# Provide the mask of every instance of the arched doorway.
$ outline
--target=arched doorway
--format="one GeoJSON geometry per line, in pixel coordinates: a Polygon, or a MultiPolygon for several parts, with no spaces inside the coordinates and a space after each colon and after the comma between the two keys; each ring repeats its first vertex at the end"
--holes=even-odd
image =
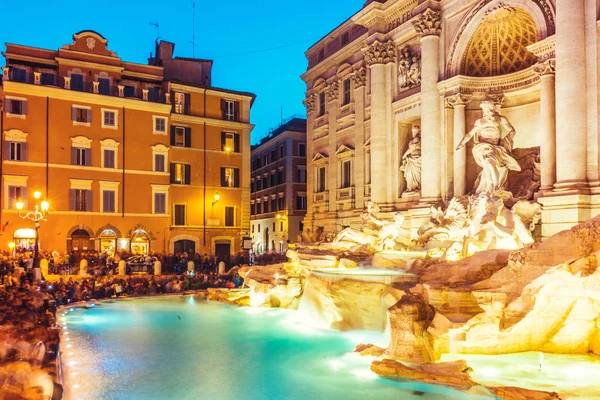
{"type": "MultiPolygon", "coordinates": [[[[15,243],[15,247],[14,251],[17,253],[22,253],[30,251],[33,252],[35,244],[35,230],[33,229],[22,228],[15,231],[13,235],[13,242],[15,243]]],[[[39,248],[39,242],[38,245],[39,248]]]]}
{"type": "Polygon", "coordinates": [[[91,241],[90,234],[86,230],[82,229],[76,229],[71,235],[71,250],[76,252],[87,251],[91,250],[91,241]]]}
{"type": "Polygon", "coordinates": [[[111,256],[115,256],[114,255],[116,251],[117,239],[117,235],[114,230],[110,229],[104,229],[98,236],[100,243],[100,252],[111,256]]]}
{"type": "Polygon", "coordinates": [[[176,254],[183,253],[187,253],[188,255],[192,255],[196,253],[196,247],[195,249],[196,243],[191,240],[187,240],[183,239],[185,240],[178,240],[174,242],[174,253],[176,254]]]}
{"type": "Polygon", "coordinates": [[[150,240],[148,234],[143,230],[135,230],[131,238],[131,253],[134,255],[148,255],[150,248],[149,249],[150,240]]]}

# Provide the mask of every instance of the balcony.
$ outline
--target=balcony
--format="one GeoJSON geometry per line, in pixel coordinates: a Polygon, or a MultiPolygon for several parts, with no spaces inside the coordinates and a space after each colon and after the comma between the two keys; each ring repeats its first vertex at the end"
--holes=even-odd
{"type": "Polygon", "coordinates": [[[166,103],[166,97],[161,90],[139,89],[131,86],[123,85],[102,85],[101,82],[75,82],[69,77],[63,77],[55,74],[34,72],[22,72],[22,70],[13,70],[9,67],[4,67],[3,81],[12,81],[27,84],[46,86],[88,93],[125,98],[133,98],[149,102],[162,103],[166,103]]]}
{"type": "Polygon", "coordinates": [[[316,204],[323,203],[328,201],[328,195],[329,195],[328,191],[322,191],[324,192],[315,193],[314,196],[314,203],[316,204]]]}
{"type": "Polygon", "coordinates": [[[354,102],[352,102],[347,104],[340,107],[338,115],[338,119],[343,118],[347,116],[353,115],[355,112],[355,107],[354,102]]]}
{"type": "Polygon", "coordinates": [[[314,203],[313,208],[315,213],[326,212],[328,212],[329,208],[329,203],[328,199],[329,193],[328,191],[322,191],[324,192],[315,193],[313,199],[314,199],[314,203]]]}
{"type": "Polygon", "coordinates": [[[355,197],[355,187],[350,187],[337,189],[337,200],[340,201],[353,201],[355,197]]]}

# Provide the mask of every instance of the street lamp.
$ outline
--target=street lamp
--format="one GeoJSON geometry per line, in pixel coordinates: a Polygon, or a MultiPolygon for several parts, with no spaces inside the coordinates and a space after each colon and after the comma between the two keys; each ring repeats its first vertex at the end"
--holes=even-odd
{"type": "Polygon", "coordinates": [[[212,204],[213,207],[216,203],[218,203],[220,199],[220,196],[218,192],[216,192],[214,196],[214,200],[212,204]]]}
{"type": "Polygon", "coordinates": [[[25,213],[22,213],[24,207],[24,203],[20,198],[16,203],[16,207],[18,211],[18,216],[22,219],[28,219],[34,222],[35,232],[34,257],[34,261],[33,268],[39,268],[39,254],[38,250],[39,244],[39,237],[38,232],[41,221],[46,221],[49,207],[49,202],[45,200],[41,200],[41,191],[34,191],[35,207],[33,211],[29,211],[25,213]]]}

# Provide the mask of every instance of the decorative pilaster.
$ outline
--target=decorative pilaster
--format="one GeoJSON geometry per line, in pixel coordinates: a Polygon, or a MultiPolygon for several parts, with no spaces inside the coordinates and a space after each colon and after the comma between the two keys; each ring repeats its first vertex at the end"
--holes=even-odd
{"type": "Polygon", "coordinates": [[[316,107],[316,95],[312,94],[307,96],[303,103],[305,105],[307,114],[308,114],[315,111],[316,107]]]}
{"type": "Polygon", "coordinates": [[[360,69],[355,72],[354,73],[351,77],[353,86],[355,89],[366,85],[367,71],[365,67],[361,67],[360,69]]]}
{"type": "Polygon", "coordinates": [[[34,72],[34,84],[39,85],[41,84],[41,72],[34,72]]]}
{"type": "Polygon", "coordinates": [[[166,92],[165,95],[165,103],[167,104],[171,104],[171,101],[170,96],[171,96],[169,92],[166,92]]]}
{"type": "Polygon", "coordinates": [[[93,93],[99,93],[99,83],[98,81],[94,81],[93,84],[93,93]]]}
{"type": "Polygon", "coordinates": [[[148,97],[149,91],[148,89],[142,89],[143,100],[148,101],[148,97]]]}
{"type": "Polygon", "coordinates": [[[339,92],[340,94],[339,85],[339,81],[336,80],[329,84],[326,89],[326,93],[327,101],[330,102],[334,101],[339,99],[339,92]]]}
{"type": "Polygon", "coordinates": [[[552,190],[553,186],[556,182],[556,104],[555,81],[555,75],[556,67],[554,59],[549,59],[534,65],[534,71],[540,75],[541,96],[540,103],[540,116],[541,138],[540,154],[541,164],[541,190],[546,191],[552,190]]]}
{"type": "Polygon", "coordinates": [[[124,97],[124,85],[118,85],[118,97],[124,97]]]}
{"type": "Polygon", "coordinates": [[[387,88],[390,78],[387,74],[386,65],[393,62],[396,56],[396,48],[390,40],[384,43],[375,40],[364,53],[364,61],[371,71],[371,173],[379,178],[372,179],[371,188],[371,200],[381,205],[387,204],[388,198],[388,179],[391,163],[388,163],[388,135],[390,120],[388,116],[388,101],[387,88]]]}
{"type": "Polygon", "coordinates": [[[413,24],[415,29],[421,36],[421,53],[422,65],[421,88],[421,120],[422,142],[422,200],[426,202],[438,202],[441,198],[441,177],[442,173],[441,162],[442,141],[441,136],[441,114],[440,95],[437,87],[439,76],[439,64],[440,56],[439,52],[441,27],[440,12],[429,8],[423,12],[413,24]]]}
{"type": "MultiPolygon", "coordinates": [[[[466,106],[471,97],[463,94],[458,94],[446,99],[448,105],[450,105],[454,110],[453,133],[453,148],[456,148],[460,144],[466,133],[466,106]]],[[[466,147],[464,147],[454,153],[453,164],[453,173],[454,183],[453,192],[454,196],[461,196],[467,194],[466,181],[466,164],[467,156],[466,147]]]]}
{"type": "Polygon", "coordinates": [[[556,0],[556,97],[560,99],[561,105],[556,111],[556,163],[557,181],[555,185],[555,190],[574,190],[587,188],[587,82],[585,56],[585,45],[586,41],[585,28],[585,2],[581,0],[556,0]]]}
{"type": "Polygon", "coordinates": [[[70,76],[65,76],[64,79],[64,89],[70,90],[70,86],[71,78],[70,76]]]}
{"type": "Polygon", "coordinates": [[[10,80],[9,71],[9,67],[2,67],[2,74],[3,72],[2,80],[4,81],[8,81],[10,80]]]}

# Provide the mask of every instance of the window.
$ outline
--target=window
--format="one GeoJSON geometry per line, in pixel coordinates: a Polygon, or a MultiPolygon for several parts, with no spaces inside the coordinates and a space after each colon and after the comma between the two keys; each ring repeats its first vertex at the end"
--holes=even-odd
{"type": "Polygon", "coordinates": [[[264,213],[268,213],[269,211],[269,202],[266,200],[265,199],[264,206],[264,213]]]}
{"type": "Polygon", "coordinates": [[[267,189],[269,187],[268,184],[268,179],[265,175],[262,180],[262,183],[263,189],[267,189]]]}
{"type": "Polygon", "coordinates": [[[279,158],[284,158],[285,156],[285,149],[284,145],[281,145],[279,151],[279,158]]]}
{"type": "Polygon", "coordinates": [[[283,232],[284,230],[284,222],[282,221],[280,221],[280,231],[283,232]]]}
{"type": "Polygon", "coordinates": [[[72,147],[72,165],[87,166],[91,166],[91,149],[87,148],[82,148],[72,147]]]}
{"type": "Polygon", "coordinates": [[[113,150],[109,150],[105,149],[103,152],[103,167],[106,168],[115,168],[115,151],[113,150]]]}
{"type": "Polygon", "coordinates": [[[91,109],[80,107],[74,107],[76,106],[72,107],[72,121],[76,122],[77,123],[82,123],[86,124],[91,122],[92,117],[91,113],[91,109]]]}
{"type": "Polygon", "coordinates": [[[160,94],[160,90],[159,87],[149,87],[148,90],[148,100],[154,102],[159,101],[160,94]]]}
{"type": "Polygon", "coordinates": [[[273,161],[277,160],[277,153],[275,149],[274,148],[271,152],[271,162],[273,162],[273,161]]]}
{"type": "Polygon", "coordinates": [[[163,154],[155,154],[154,157],[154,171],[157,172],[165,172],[165,155],[163,154]]]}
{"type": "Polygon", "coordinates": [[[299,231],[302,232],[303,232],[304,225],[302,221],[299,221],[299,231]]]}
{"type": "Polygon", "coordinates": [[[324,192],[326,187],[326,168],[324,167],[320,167],[318,168],[317,181],[317,192],[324,192]]]}
{"type": "Polygon", "coordinates": [[[186,224],[186,205],[182,204],[175,204],[174,207],[174,225],[179,226],[185,226],[186,224]]]}
{"type": "Polygon", "coordinates": [[[42,72],[41,75],[40,79],[40,83],[43,85],[50,85],[55,86],[56,84],[56,78],[54,74],[46,72],[42,72]]]}
{"type": "Polygon", "coordinates": [[[265,154],[263,157],[263,164],[264,166],[268,165],[268,155],[265,154]]]}
{"type": "MultiPolygon", "coordinates": [[[[255,215],[256,211],[256,207],[255,204],[251,204],[251,215],[255,215]]],[[[254,234],[254,224],[252,227],[253,230],[252,231],[254,234]]]]}
{"type": "Polygon", "coordinates": [[[278,210],[282,210],[285,209],[285,197],[279,197],[278,200],[278,210]]]}
{"type": "Polygon", "coordinates": [[[277,175],[277,183],[279,184],[283,184],[285,180],[285,173],[284,169],[279,169],[277,175]]]}
{"type": "Polygon", "coordinates": [[[154,214],[166,214],[166,193],[154,193],[154,214]]]}
{"type": "Polygon", "coordinates": [[[18,161],[27,161],[27,144],[20,142],[13,142],[5,141],[5,160],[18,161]]]}
{"type": "Polygon", "coordinates": [[[98,78],[98,91],[100,94],[109,95],[110,91],[110,79],[104,78],[98,78]]]}
{"type": "Polygon", "coordinates": [[[221,104],[223,119],[229,121],[239,121],[239,102],[230,100],[221,100],[221,104]]]}
{"type": "Polygon", "coordinates": [[[12,67],[11,70],[10,78],[12,81],[26,83],[27,79],[27,73],[25,69],[21,68],[12,67]]]}
{"type": "Polygon", "coordinates": [[[176,184],[185,184],[190,185],[190,165],[181,163],[171,163],[170,168],[170,175],[171,177],[170,182],[176,184]]]}
{"type": "Polygon", "coordinates": [[[238,153],[240,152],[240,139],[239,134],[227,132],[222,132],[221,137],[221,151],[231,152],[232,151],[238,153]]]}
{"type": "MultiPolygon", "coordinates": [[[[256,205],[256,214],[261,214],[262,212],[261,208],[261,204],[259,201],[256,205]]],[[[260,224],[259,226],[259,233],[260,231],[260,224]]]]}
{"type": "Polygon", "coordinates": [[[235,225],[234,218],[234,214],[235,208],[233,207],[226,206],[225,209],[225,226],[229,227],[233,227],[235,225]]]}
{"type": "Polygon", "coordinates": [[[17,186],[8,186],[8,209],[16,209],[16,202],[20,200],[26,204],[28,199],[27,194],[27,187],[17,186]]]}
{"type": "Polygon", "coordinates": [[[270,186],[273,187],[276,185],[276,176],[273,172],[270,176],[270,186]]]}
{"type": "Polygon", "coordinates": [[[319,50],[318,55],[318,60],[319,62],[324,60],[325,56],[325,52],[323,48],[319,50]]]}
{"type": "Polygon", "coordinates": [[[302,169],[299,169],[298,172],[298,183],[306,183],[306,170],[302,169]]]}
{"type": "Polygon", "coordinates": [[[109,190],[103,190],[102,193],[102,201],[103,199],[102,208],[102,212],[107,213],[115,213],[115,201],[116,195],[115,191],[109,190]]]}
{"type": "Polygon", "coordinates": [[[6,110],[8,114],[17,115],[26,115],[27,113],[27,101],[23,100],[11,99],[6,99],[6,110]]]}
{"type": "Polygon", "coordinates": [[[351,99],[351,83],[350,79],[347,79],[343,81],[343,104],[346,105],[350,103],[351,99]]]}
{"type": "Polygon", "coordinates": [[[326,101],[325,92],[321,92],[319,95],[319,116],[321,116],[325,115],[326,111],[326,101]]]}
{"type": "Polygon", "coordinates": [[[259,179],[257,179],[255,183],[255,185],[256,191],[262,190],[261,189],[261,180],[259,179]]]}
{"type": "Polygon", "coordinates": [[[239,169],[230,167],[221,167],[221,187],[239,187],[239,169]]]}
{"type": "Polygon", "coordinates": [[[251,232],[254,233],[255,229],[254,228],[254,224],[252,224],[251,228],[251,232]]]}
{"type": "Polygon", "coordinates": [[[189,114],[189,94],[177,92],[175,92],[174,95],[174,102],[173,109],[175,113],[182,114],[189,114]]]}
{"type": "Polygon", "coordinates": [[[187,148],[191,147],[191,128],[187,127],[171,126],[171,145],[181,147],[187,147],[187,148]]]}
{"type": "Polygon", "coordinates": [[[341,45],[343,46],[349,43],[349,33],[347,32],[343,34],[342,33],[341,40],[341,45]]]}
{"type": "Polygon", "coordinates": [[[296,209],[299,210],[306,210],[307,208],[307,197],[305,196],[297,196],[296,199],[296,209]]]}
{"type": "Polygon", "coordinates": [[[276,199],[271,199],[271,211],[273,212],[278,211],[277,207],[277,203],[276,199]]]}
{"type": "MultiPolygon", "coordinates": [[[[114,111],[107,110],[103,110],[103,114],[102,127],[105,128],[117,128],[116,121],[116,112],[114,111]]],[[[88,122],[86,121],[77,121],[80,122],[88,122]]]]}
{"type": "Polygon", "coordinates": [[[123,93],[124,97],[135,97],[135,87],[130,85],[126,85],[125,87],[124,85],[123,93]]]}
{"type": "Polygon", "coordinates": [[[351,161],[346,161],[342,162],[342,188],[347,188],[351,186],[351,178],[352,170],[351,165],[352,167],[351,161]]]}
{"type": "Polygon", "coordinates": [[[153,133],[158,134],[166,134],[166,118],[162,117],[155,117],[157,116],[153,117],[154,121],[154,128],[153,133]]]}
{"type": "Polygon", "coordinates": [[[298,155],[302,157],[306,157],[306,145],[304,143],[300,143],[299,145],[298,143],[298,155]]]}
{"type": "Polygon", "coordinates": [[[257,230],[259,234],[261,231],[261,226],[260,223],[257,227],[257,230]]]}
{"type": "Polygon", "coordinates": [[[92,211],[92,191],[83,189],[70,189],[70,211],[92,211]]]}
{"type": "Polygon", "coordinates": [[[84,89],[83,75],[79,74],[72,73],[70,76],[71,80],[70,81],[70,86],[71,90],[81,91],[85,90],[84,89]]]}

